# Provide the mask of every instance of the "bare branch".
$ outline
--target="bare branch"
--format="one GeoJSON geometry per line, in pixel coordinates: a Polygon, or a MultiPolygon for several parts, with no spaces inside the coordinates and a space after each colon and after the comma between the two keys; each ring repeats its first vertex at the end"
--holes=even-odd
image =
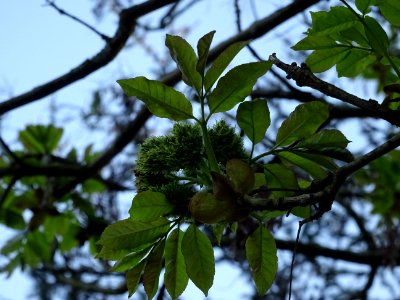
{"type": "Polygon", "coordinates": [[[364,110],[371,116],[380,118],[387,121],[393,125],[400,126],[399,113],[382,106],[375,100],[371,99],[368,100],[362,99],[316,77],[304,63],[300,68],[295,62],[290,65],[285,63],[278,59],[274,53],[269,58],[270,61],[279,68],[286,72],[287,78],[295,80],[297,85],[301,87],[304,86],[310,87],[326,95],[340,100],[364,110]]]}
{"type": "Polygon", "coordinates": [[[111,38],[104,34],[103,34],[97,30],[92,26],[86,22],[75,16],[58,7],[54,1],[46,0],[46,3],[51,7],[52,7],[58,12],[62,15],[64,15],[68,17],[82,25],[92,31],[96,34],[100,36],[105,42],[109,42],[111,39],[111,38]]]}
{"type": "Polygon", "coordinates": [[[66,86],[83,78],[111,62],[121,50],[135,28],[136,21],[138,18],[178,0],[150,0],[145,2],[124,10],[120,14],[119,24],[115,34],[108,42],[102,50],[97,54],[63,75],[57,78],[35,88],[30,91],[0,103],[0,115],[19,107],[30,103],[49,95],[54,92],[66,86]]]}

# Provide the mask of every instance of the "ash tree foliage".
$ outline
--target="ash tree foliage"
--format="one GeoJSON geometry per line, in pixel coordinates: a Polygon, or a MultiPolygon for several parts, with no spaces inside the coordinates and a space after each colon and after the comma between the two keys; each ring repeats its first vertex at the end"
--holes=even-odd
{"type": "MultiPolygon", "coordinates": [[[[295,1],[246,29],[241,29],[241,1],[233,1],[238,35],[216,46],[212,46],[217,30],[204,34],[194,47],[180,35],[166,33],[165,48],[177,69],[154,80],[141,75],[116,81],[119,86],[111,91],[122,99],[125,122],[108,113],[102,98],[106,91],[95,91],[90,113],[84,115],[83,122],[95,128],[92,118],[114,120],[121,128],[111,145],[98,152],[89,144],[82,151],[73,147],[66,153],[59,152],[64,129],[53,124],[28,125],[17,134],[21,150],[12,150],[2,137],[0,222],[16,232],[1,249],[1,254],[8,259],[1,267],[2,272],[12,274],[15,269],[30,270],[40,287],[38,296],[47,299],[56,288],[64,288],[71,299],[123,294],[161,299],[167,294],[175,300],[184,294],[190,280],[207,297],[214,283],[219,260],[235,262],[252,280],[254,287],[253,299],[310,299],[367,298],[377,281],[392,275],[398,281],[400,216],[399,203],[399,131],[400,61],[398,35],[400,23],[400,4],[397,0],[343,1],[313,7],[310,23],[301,39],[291,42],[290,56],[297,54],[304,62],[299,65],[281,60],[279,50],[262,60],[252,44],[265,33],[278,13],[281,23],[319,1],[295,1]],[[338,77],[357,78],[362,84],[375,83],[378,95],[384,100],[364,99],[344,87],[317,74],[334,68],[338,77]],[[352,119],[364,120],[358,125],[369,146],[363,151],[350,151],[343,122],[352,119]],[[148,136],[146,121],[152,116],[171,120],[172,129],[166,134],[148,136]],[[121,191],[129,191],[133,197],[128,211],[120,212],[115,202],[121,191]],[[241,64],[234,64],[235,56],[247,49],[255,58],[241,64]],[[342,280],[350,275],[358,284],[346,285],[342,280]],[[133,151],[123,154],[123,149],[134,140],[133,151]],[[374,126],[378,119],[385,124],[384,129],[374,126]],[[124,161],[110,162],[118,153],[124,161]],[[348,262],[344,269],[337,265],[337,261],[348,262]],[[221,257],[214,255],[216,247],[223,253],[221,257]],[[134,189],[127,188],[125,183],[133,181],[134,189]],[[104,282],[105,278],[112,280],[111,287],[104,282]],[[360,272],[353,264],[364,266],[360,272]],[[267,81],[269,75],[277,81],[267,81]]],[[[115,37],[106,37],[107,47],[91,60],[62,77],[72,82],[94,70],[89,64],[104,65],[116,55],[109,49],[121,49],[133,31],[140,27],[145,32],[166,29],[197,2],[152,0],[119,11],[120,23],[115,37]],[[171,4],[157,29],[139,22],[142,15],[171,4]]],[[[0,110],[3,114],[40,98],[41,88],[59,90],[50,82],[44,86],[1,103],[0,110]]],[[[98,1],[96,13],[100,15],[109,1],[98,1]]],[[[392,298],[400,295],[396,288],[387,283],[392,298]]],[[[53,2],[47,1],[53,8],[71,17],[53,2]]]]}

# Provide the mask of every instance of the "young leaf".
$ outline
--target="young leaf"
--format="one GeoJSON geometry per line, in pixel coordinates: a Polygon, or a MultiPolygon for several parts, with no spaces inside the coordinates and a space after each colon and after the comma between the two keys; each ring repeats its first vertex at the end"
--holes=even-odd
{"type": "Polygon", "coordinates": [[[141,76],[139,77],[117,81],[125,93],[129,96],[134,96],[142,100],[153,114],[162,118],[168,118],[177,121],[193,118],[192,111],[192,106],[188,99],[181,93],[159,81],[149,80],[146,78],[141,76]]]}
{"type": "Polygon", "coordinates": [[[213,38],[215,31],[211,31],[202,37],[198,42],[197,47],[198,57],[198,61],[196,67],[196,69],[203,78],[206,66],[209,51],[213,38]]]}
{"type": "Polygon", "coordinates": [[[134,221],[130,219],[124,219],[110,225],[104,230],[98,243],[103,246],[109,249],[115,249],[119,250],[124,249],[134,249],[153,242],[165,234],[170,227],[168,219],[161,218],[152,222],[144,222],[134,221]]]}
{"type": "Polygon", "coordinates": [[[147,191],[141,192],[136,195],[133,200],[132,205],[129,211],[132,220],[141,221],[152,221],[157,219],[173,211],[174,207],[167,199],[164,194],[158,192],[154,192],[149,190],[147,191]]]}
{"type": "Polygon", "coordinates": [[[196,225],[191,224],[183,236],[182,245],[182,252],[185,258],[187,274],[194,284],[207,296],[209,288],[212,286],[215,273],[215,262],[213,249],[210,241],[204,233],[198,229],[196,225]]]}
{"type": "Polygon", "coordinates": [[[248,44],[248,41],[241,41],[243,42],[238,42],[231,45],[224,50],[215,60],[207,72],[204,79],[204,86],[207,93],[223,72],[228,66],[233,59],[240,51],[244,47],[248,44]]]}
{"type": "Polygon", "coordinates": [[[246,242],[246,256],[253,273],[253,277],[258,291],[261,295],[265,294],[271,286],[275,277],[277,270],[277,251],[275,241],[271,234],[264,226],[260,225],[248,238],[246,242]]]}
{"type": "Polygon", "coordinates": [[[367,16],[365,16],[364,20],[365,32],[371,47],[376,53],[380,55],[384,55],[388,51],[389,43],[389,39],[385,31],[382,27],[374,18],[367,16]]]}
{"type": "Polygon", "coordinates": [[[350,52],[350,47],[335,47],[337,48],[324,49],[320,50],[316,50],[307,57],[306,62],[307,66],[315,73],[323,72],[329,69],[344,59],[350,52]]]}
{"type": "Polygon", "coordinates": [[[254,144],[261,142],[265,135],[266,131],[269,126],[271,121],[268,106],[266,100],[257,99],[252,101],[246,101],[241,103],[238,108],[236,117],[239,127],[243,130],[246,135],[252,142],[254,144]]]}
{"type": "Polygon", "coordinates": [[[226,167],[226,172],[229,179],[236,193],[245,194],[249,192],[253,189],[255,182],[255,177],[254,172],[250,165],[239,159],[232,159],[227,162],[226,167]]]}
{"type": "Polygon", "coordinates": [[[167,34],[165,44],[169,48],[170,54],[174,61],[177,63],[178,67],[182,73],[182,78],[185,83],[192,87],[196,89],[199,93],[202,87],[201,84],[202,80],[200,75],[196,68],[197,62],[197,58],[195,53],[193,49],[187,41],[180,37],[167,34]]]}
{"type": "Polygon", "coordinates": [[[175,299],[182,294],[186,287],[188,283],[188,275],[187,275],[185,262],[181,250],[181,245],[182,241],[183,233],[180,229],[176,229],[172,231],[166,242],[165,251],[165,266],[164,281],[166,288],[172,299],[175,299]]]}
{"type": "Polygon", "coordinates": [[[163,257],[165,246],[165,240],[163,239],[157,246],[149,256],[147,260],[146,266],[144,270],[143,277],[143,283],[145,291],[147,295],[148,299],[152,299],[158,290],[159,278],[162,267],[163,257]]]}
{"type": "Polygon", "coordinates": [[[147,262],[143,261],[142,262],[126,273],[126,283],[128,291],[128,297],[131,297],[135,292],[139,283],[141,276],[141,275],[146,264],[146,263],[147,262]]]}
{"type": "Polygon", "coordinates": [[[322,179],[326,177],[326,173],[321,166],[313,161],[306,159],[303,157],[288,151],[283,151],[278,153],[278,156],[284,160],[285,161],[292,165],[298,166],[309,174],[315,179],[322,179]]]}
{"type": "Polygon", "coordinates": [[[317,131],[318,128],[328,119],[329,115],[328,107],[324,103],[316,101],[312,101],[298,106],[296,108],[282,124],[278,131],[276,141],[276,147],[288,145],[294,142],[308,137],[317,131]]]}
{"type": "Polygon", "coordinates": [[[222,237],[225,231],[226,225],[227,224],[218,223],[216,225],[215,223],[212,227],[213,234],[216,240],[218,245],[220,245],[222,238],[222,237]]]}
{"type": "Polygon", "coordinates": [[[127,255],[123,258],[115,263],[111,270],[115,272],[123,272],[133,268],[138,265],[141,261],[148,253],[150,250],[150,246],[145,249],[137,252],[131,253],[127,255]]]}
{"type": "Polygon", "coordinates": [[[267,61],[261,61],[263,62],[258,62],[239,65],[231,70],[223,77],[219,80],[217,85],[210,95],[208,100],[208,104],[210,108],[210,113],[223,112],[230,110],[237,104],[243,101],[251,92],[258,78],[265,74],[271,67],[272,63],[267,61]]]}

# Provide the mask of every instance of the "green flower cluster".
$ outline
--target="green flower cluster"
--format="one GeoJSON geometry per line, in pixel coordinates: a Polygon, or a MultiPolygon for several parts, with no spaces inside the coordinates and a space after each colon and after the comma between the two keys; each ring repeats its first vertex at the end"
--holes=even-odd
{"type": "MultiPolygon", "coordinates": [[[[158,191],[164,193],[169,201],[174,204],[180,213],[186,213],[188,202],[195,192],[196,185],[207,184],[209,179],[209,171],[200,127],[196,124],[184,123],[176,123],[169,135],[165,136],[153,137],[146,139],[139,150],[137,163],[134,171],[136,178],[135,182],[138,192],[148,190],[158,191]]],[[[247,156],[243,146],[242,138],[235,133],[234,129],[223,120],[216,123],[209,131],[210,140],[217,160],[220,165],[224,166],[229,159],[236,158],[246,158],[247,156]]]]}

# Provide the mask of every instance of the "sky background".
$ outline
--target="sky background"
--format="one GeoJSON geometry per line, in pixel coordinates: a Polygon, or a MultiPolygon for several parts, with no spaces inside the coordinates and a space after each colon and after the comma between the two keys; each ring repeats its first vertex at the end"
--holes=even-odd
{"type": "MultiPolygon", "coordinates": [[[[14,0],[0,2],[0,101],[27,91],[65,73],[96,53],[104,46],[104,42],[95,34],[67,17],[61,15],[52,8],[45,5],[45,0],[14,0]]],[[[0,120],[1,136],[13,147],[17,145],[17,132],[28,124],[45,124],[51,121],[49,111],[50,103],[63,104],[80,107],[87,105],[93,91],[99,86],[113,82],[122,77],[132,77],[138,75],[155,76],[151,71],[151,62],[145,50],[140,48],[129,51],[124,51],[110,64],[84,79],[66,87],[54,94],[9,113],[0,120]]],[[[214,3],[207,3],[198,7],[198,14],[184,17],[180,24],[190,24],[192,32],[188,40],[192,45],[196,44],[197,39],[207,32],[217,29],[214,45],[227,36],[232,35],[236,32],[233,15],[232,1],[219,0],[214,3]],[[228,21],[218,22],[222,11],[226,13],[228,21]],[[217,4],[219,9],[214,8],[217,4]]],[[[242,299],[242,295],[251,292],[252,288],[236,269],[225,264],[217,269],[215,283],[210,292],[214,299],[242,299]]],[[[97,21],[91,12],[92,1],[66,1],[56,1],[61,8],[93,25],[101,32],[112,36],[116,27],[116,17],[110,17],[97,21]]],[[[27,299],[32,286],[28,278],[16,271],[11,278],[6,279],[4,275],[0,275],[0,300],[18,300],[27,299]]],[[[99,147],[103,146],[97,137],[90,133],[80,132],[79,136],[75,135],[80,124],[68,124],[68,129],[63,140],[64,145],[86,145],[91,141],[99,147]]],[[[281,26],[270,35],[271,39],[289,34],[301,38],[301,32],[305,30],[291,22],[281,26]]],[[[291,61],[286,51],[279,52],[284,45],[257,42],[256,46],[264,50],[260,53],[266,58],[273,52],[278,52],[281,58],[291,61]]],[[[272,11],[271,7],[282,6],[281,1],[269,1],[268,5],[258,7],[257,14],[264,17],[267,11],[272,11]]],[[[358,135],[357,129],[350,123],[343,130],[348,139],[355,141],[358,135]]],[[[190,288],[185,294],[187,299],[203,299],[202,293],[195,288],[190,288]]],[[[244,29],[255,17],[249,8],[243,7],[244,16],[244,29]]],[[[155,45],[163,44],[164,34],[154,33],[151,39],[155,45]]],[[[238,57],[235,62],[254,60],[246,51],[238,57]]],[[[0,245],[2,245],[10,233],[1,226],[0,245]]],[[[350,146],[354,149],[361,149],[366,145],[358,141],[350,146]]],[[[370,88],[366,87],[362,93],[368,93],[370,88]]]]}

